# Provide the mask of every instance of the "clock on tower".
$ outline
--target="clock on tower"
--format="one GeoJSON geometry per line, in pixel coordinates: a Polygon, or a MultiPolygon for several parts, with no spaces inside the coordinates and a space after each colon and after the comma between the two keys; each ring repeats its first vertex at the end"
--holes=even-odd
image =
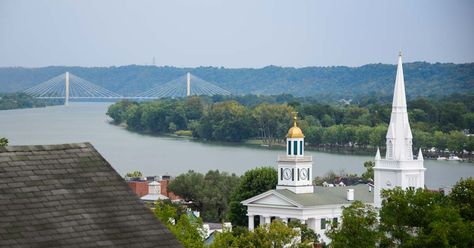
{"type": "Polygon", "coordinates": [[[277,189],[287,189],[292,191],[295,193],[313,193],[312,176],[312,156],[304,156],[304,136],[297,124],[297,113],[293,112],[293,126],[290,128],[286,137],[286,143],[287,145],[286,154],[278,156],[278,182],[277,189]]]}

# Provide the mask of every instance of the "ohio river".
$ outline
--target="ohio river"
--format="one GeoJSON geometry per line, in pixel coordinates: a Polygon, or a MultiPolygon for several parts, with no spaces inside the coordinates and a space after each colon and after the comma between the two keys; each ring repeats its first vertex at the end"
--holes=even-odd
{"type": "MultiPolygon", "coordinates": [[[[146,175],[158,175],[169,174],[175,176],[189,170],[204,172],[216,169],[240,175],[250,169],[262,166],[276,166],[277,155],[286,151],[239,145],[226,145],[205,143],[182,138],[148,136],[128,131],[122,127],[109,124],[109,119],[105,114],[110,103],[71,103],[69,107],[57,106],[43,108],[0,111],[0,137],[7,137],[12,145],[57,144],[79,142],[90,142],[120,174],[137,170],[142,172],[146,175]]],[[[425,160],[425,182],[428,187],[433,188],[452,185],[462,177],[474,176],[474,165],[470,163],[443,161],[425,160]]],[[[331,170],[338,173],[342,170],[348,173],[355,173],[360,174],[364,172],[363,162],[374,158],[370,156],[344,155],[307,151],[305,155],[313,155],[313,176],[321,176],[331,170]]]]}

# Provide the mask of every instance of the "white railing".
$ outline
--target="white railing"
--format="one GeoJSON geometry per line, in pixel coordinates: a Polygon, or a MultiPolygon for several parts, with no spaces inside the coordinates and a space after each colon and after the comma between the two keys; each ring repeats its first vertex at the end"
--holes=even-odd
{"type": "Polygon", "coordinates": [[[285,162],[297,162],[295,161],[302,162],[312,162],[312,156],[294,156],[282,155],[278,155],[278,161],[285,162]]]}

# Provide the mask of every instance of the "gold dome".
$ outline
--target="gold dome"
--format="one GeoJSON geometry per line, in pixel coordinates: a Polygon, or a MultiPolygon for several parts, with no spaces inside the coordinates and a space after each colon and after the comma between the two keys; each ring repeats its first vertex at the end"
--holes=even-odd
{"type": "Polygon", "coordinates": [[[304,135],[302,131],[297,125],[297,112],[294,112],[293,115],[293,127],[290,128],[288,132],[286,137],[289,138],[304,138],[304,135]]]}

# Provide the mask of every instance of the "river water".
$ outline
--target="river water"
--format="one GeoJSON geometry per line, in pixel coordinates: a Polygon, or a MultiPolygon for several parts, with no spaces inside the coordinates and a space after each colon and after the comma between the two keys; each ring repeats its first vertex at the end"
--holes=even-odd
{"type": "MultiPolygon", "coordinates": [[[[111,164],[122,175],[128,172],[138,170],[147,175],[161,175],[165,174],[176,175],[191,170],[203,172],[213,169],[235,173],[239,175],[250,169],[261,166],[276,166],[277,155],[286,151],[240,145],[228,145],[199,142],[183,138],[149,136],[128,131],[122,127],[109,124],[109,119],[105,114],[110,103],[71,103],[70,106],[55,106],[43,108],[0,111],[0,137],[7,137],[12,145],[57,144],[79,142],[90,142],[111,164]]],[[[474,176],[474,165],[470,163],[449,161],[425,160],[425,182],[428,187],[433,188],[452,185],[462,177],[474,176]]],[[[335,154],[320,152],[306,151],[306,155],[313,155],[313,176],[323,175],[331,170],[338,173],[342,170],[348,173],[355,173],[360,174],[364,172],[363,162],[374,158],[369,156],[335,154]]]]}

